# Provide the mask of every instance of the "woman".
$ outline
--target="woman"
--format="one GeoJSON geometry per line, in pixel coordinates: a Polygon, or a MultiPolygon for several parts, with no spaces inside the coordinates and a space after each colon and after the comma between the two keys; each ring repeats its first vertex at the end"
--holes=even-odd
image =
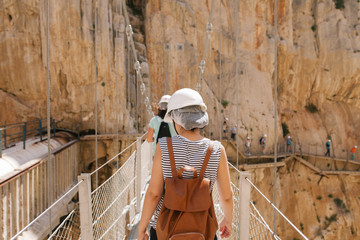
{"type": "MultiPolygon", "coordinates": [[[[171,96],[169,95],[163,95],[158,105],[158,112],[157,116],[153,117],[150,122],[147,137],[147,141],[150,143],[155,141],[153,140],[158,138],[158,136],[160,127],[166,113],[169,100],[171,96]]],[[[176,133],[172,125],[168,123],[168,128],[170,131],[170,135],[172,136],[176,135],[176,133]]],[[[155,152],[156,146],[156,144],[153,144],[153,157],[155,152]]]]}
{"type": "MultiPolygon", "coordinates": [[[[168,108],[165,118],[166,122],[171,119],[178,135],[172,136],[172,142],[175,159],[176,168],[178,169],[184,166],[185,164],[195,168],[199,173],[206,152],[211,141],[201,136],[199,130],[208,124],[208,116],[206,112],[207,108],[198,92],[191,89],[184,88],[179,90],[172,95],[169,101],[168,108]]],[[[164,189],[164,178],[171,178],[171,170],[167,146],[166,138],[162,138],[157,145],[155,153],[151,180],[146,194],[141,218],[138,229],[138,240],[148,239],[149,235],[145,232],[149,223],[150,226],[150,240],[157,239],[156,234],[156,223],[161,207],[164,189]]],[[[220,197],[220,201],[224,214],[224,218],[220,224],[220,236],[223,238],[230,237],[232,230],[232,217],[233,203],[232,192],[230,184],[230,179],[226,153],[223,146],[215,140],[213,149],[205,173],[205,178],[210,179],[211,183],[210,189],[212,190],[214,183],[217,182],[220,197]]],[[[184,172],[184,178],[191,177],[191,173],[184,172]]]]}

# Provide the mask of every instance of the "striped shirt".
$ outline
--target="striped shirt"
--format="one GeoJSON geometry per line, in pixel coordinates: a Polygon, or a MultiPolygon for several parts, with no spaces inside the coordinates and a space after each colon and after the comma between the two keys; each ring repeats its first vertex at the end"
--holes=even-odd
{"type": "MultiPolygon", "coordinates": [[[[210,143],[210,140],[206,138],[198,141],[192,141],[180,135],[172,136],[172,142],[175,161],[176,169],[178,170],[185,165],[194,167],[199,175],[206,153],[210,143]]],[[[211,156],[210,157],[204,177],[211,180],[211,184],[210,189],[212,190],[217,177],[217,172],[221,154],[221,143],[215,140],[211,156]]],[[[159,141],[161,151],[162,165],[162,169],[164,180],[164,182],[166,178],[172,178],[172,174],[166,138],[160,138],[159,141]]],[[[163,196],[158,204],[150,222],[150,226],[155,229],[158,216],[160,212],[163,201],[163,196]]],[[[183,172],[183,178],[192,178],[192,172],[183,172]]]]}

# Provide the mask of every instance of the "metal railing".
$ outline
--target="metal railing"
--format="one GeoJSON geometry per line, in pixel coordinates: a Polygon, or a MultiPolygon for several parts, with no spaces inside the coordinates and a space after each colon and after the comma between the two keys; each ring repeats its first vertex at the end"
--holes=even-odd
{"type": "MultiPolygon", "coordinates": [[[[250,200],[250,192],[251,186],[246,180],[246,178],[250,178],[250,174],[248,172],[238,171],[234,166],[229,163],[230,172],[232,173],[231,180],[231,186],[233,193],[233,230],[232,234],[228,239],[232,240],[243,239],[281,239],[276,235],[275,235],[263,218],[255,206],[250,200]]],[[[213,196],[215,208],[215,212],[219,223],[223,217],[223,213],[220,204],[219,194],[216,183],[213,192],[213,196]]]]}
{"type": "MultiPolygon", "coordinates": [[[[80,185],[80,190],[84,194],[80,194],[80,212],[81,234],[81,239],[124,239],[129,230],[128,226],[133,220],[136,214],[140,212],[141,202],[145,186],[149,179],[152,163],[151,146],[147,142],[143,142],[145,134],[133,143],[120,153],[116,155],[116,157],[123,153],[132,146],[136,144],[136,149],[132,152],[127,160],[117,171],[98,187],[92,191],[88,191],[91,184],[91,175],[103,167],[105,164],[90,174],[82,174],[83,184],[80,185]]],[[[113,157],[106,164],[117,159],[113,157]]]]}
{"type": "MultiPolygon", "coordinates": [[[[240,171],[235,167],[229,163],[230,172],[235,172],[235,179],[239,179],[239,185],[236,186],[233,182],[232,187],[234,194],[234,200],[237,201],[242,198],[244,194],[250,194],[250,187],[254,188],[270,205],[274,209],[280,214],[283,218],[301,237],[307,240],[308,238],[287,218],[273,203],[269,201],[267,197],[251,182],[249,174],[247,176],[245,172],[240,171]]],[[[250,201],[245,204],[248,209],[247,205],[251,205],[251,208],[249,209],[250,215],[250,231],[249,238],[244,239],[280,239],[278,235],[275,235],[273,231],[267,224],[258,211],[253,203],[250,201]]],[[[244,212],[244,203],[236,212],[240,213],[244,212]]],[[[242,215],[237,218],[243,217],[242,215]]],[[[236,214],[233,216],[236,218],[236,214]]],[[[235,207],[233,211],[235,212],[235,207]]]]}
{"type": "MultiPolygon", "coordinates": [[[[0,126],[0,157],[2,157],[2,150],[12,146],[18,142],[23,142],[23,148],[26,149],[26,139],[36,136],[40,137],[41,142],[47,131],[46,119],[41,119],[25,122],[9,124],[0,126]]],[[[54,137],[55,136],[56,130],[56,124],[55,119],[51,119],[51,127],[50,131],[52,131],[54,137]]]]}
{"type": "MultiPolygon", "coordinates": [[[[77,185],[79,194],[79,205],[72,210],[57,228],[52,233],[48,239],[125,239],[134,220],[136,215],[140,213],[141,209],[141,202],[144,196],[144,191],[150,177],[152,162],[151,145],[143,141],[145,134],[97,169],[91,173],[84,173],[79,176],[77,185]],[[105,166],[127,152],[129,157],[126,162],[99,186],[95,189],[91,191],[91,175],[100,170],[105,166]]],[[[273,208],[277,210],[292,227],[305,239],[308,239],[256,188],[250,180],[250,173],[239,171],[229,163],[230,171],[233,173],[231,185],[234,195],[234,200],[233,235],[228,239],[280,239],[271,229],[254,205],[250,200],[250,190],[253,186],[268,201],[273,208]]],[[[216,184],[215,184],[213,196],[217,218],[220,222],[223,217],[223,213],[220,206],[220,202],[216,184]]],[[[50,210],[50,206],[45,212],[50,210]]]]}
{"type": "Polygon", "coordinates": [[[47,156],[39,160],[30,167],[11,178],[0,183],[0,196],[2,197],[0,203],[0,220],[2,224],[0,224],[0,239],[8,239],[13,236],[21,230],[34,219],[42,213],[53,203],[49,201],[49,188],[52,189],[51,199],[56,200],[63,196],[63,193],[76,183],[78,172],[78,143],[74,141],[70,146],[52,154],[51,159],[53,167],[50,169],[52,177],[51,183],[49,183],[48,171],[49,163],[47,156]]]}

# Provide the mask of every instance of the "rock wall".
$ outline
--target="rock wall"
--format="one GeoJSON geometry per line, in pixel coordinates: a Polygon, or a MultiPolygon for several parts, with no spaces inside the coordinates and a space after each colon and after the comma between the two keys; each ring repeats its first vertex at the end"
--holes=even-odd
{"type": "MultiPolygon", "coordinates": [[[[277,172],[276,205],[279,210],[300,230],[310,239],[314,239],[318,240],[323,239],[331,240],[342,239],[358,239],[360,235],[360,216],[358,210],[360,206],[360,193],[359,176],[343,175],[333,175],[321,176],[295,160],[289,160],[284,167],[279,168],[277,172]]],[[[251,181],[273,202],[274,173],[273,168],[264,168],[251,170],[251,181]]],[[[251,189],[251,198],[256,207],[269,225],[272,230],[274,226],[274,213],[273,209],[259,194],[255,189],[251,189]]],[[[277,233],[281,239],[302,239],[302,237],[277,213],[276,218],[277,233]]]]}
{"type": "MultiPolygon", "coordinates": [[[[296,142],[322,146],[327,138],[331,137],[336,156],[342,156],[352,145],[360,143],[359,127],[360,112],[360,4],[358,0],[278,0],[278,36],[274,35],[274,1],[254,0],[239,0],[239,25],[235,25],[235,0],[215,1],[212,16],[213,30],[205,56],[206,64],[201,92],[208,107],[211,123],[205,130],[210,136],[219,137],[224,117],[229,117],[229,126],[238,125],[238,135],[241,140],[249,136],[255,140],[252,149],[256,150],[257,141],[262,134],[267,133],[269,148],[274,143],[274,88],[275,36],[277,41],[278,104],[277,139],[282,142],[281,124],[285,123],[296,142]],[[239,29],[238,63],[235,52],[235,29],[239,29]],[[236,80],[235,70],[237,63],[239,76],[236,80]]],[[[97,40],[97,97],[99,133],[114,133],[117,128],[123,133],[133,133],[148,122],[143,102],[145,97],[140,95],[133,69],[133,63],[125,32],[125,22],[119,0],[105,0],[97,1],[98,20],[95,24],[94,0],[50,0],[50,51],[49,62],[50,77],[51,115],[65,127],[83,130],[95,129],[94,109],[95,35],[97,40]],[[118,111],[119,125],[115,119],[118,111]]],[[[170,94],[181,87],[195,88],[199,78],[199,63],[204,53],[205,31],[211,8],[211,1],[169,0],[128,0],[127,4],[134,33],[135,47],[142,66],[142,75],[153,106],[164,93],[170,94]]],[[[46,0],[1,0],[0,5],[0,125],[46,117],[46,0]]],[[[299,227],[303,218],[304,232],[310,236],[330,239],[345,238],[359,235],[359,227],[353,224],[360,219],[355,213],[359,206],[358,198],[351,196],[359,191],[355,178],[348,176],[323,178],[317,185],[304,184],[308,181],[319,181],[319,176],[307,172],[299,165],[299,173],[283,168],[280,172],[280,207],[286,209],[285,214],[294,220],[299,227]],[[349,211],[336,209],[334,198],[342,199],[349,211]],[[294,211],[290,203],[301,209],[306,202],[306,211],[294,211]],[[332,215],[336,213],[336,226],[333,221],[324,229],[332,215]]],[[[253,172],[259,188],[270,189],[272,182],[272,173],[270,169],[253,172]]]]}
{"type": "MultiPolygon", "coordinates": [[[[278,67],[278,139],[282,141],[281,123],[285,123],[296,142],[323,145],[328,137],[332,138],[335,151],[338,156],[360,141],[357,132],[360,114],[358,97],[360,78],[360,21],[359,1],[355,0],[344,1],[344,6],[337,9],[334,0],[290,1],[278,1],[278,51],[277,55],[278,67]],[[315,106],[313,113],[305,107],[315,106]]],[[[219,130],[225,117],[229,118],[230,125],[238,124],[238,132],[241,139],[249,136],[257,141],[265,132],[269,137],[270,146],[274,141],[274,40],[274,4],[270,1],[239,0],[239,25],[235,26],[235,1],[215,1],[212,17],[213,29],[206,57],[206,66],[201,93],[208,104],[212,122],[208,130],[216,136],[220,134],[219,130]],[[236,27],[239,31],[239,79],[236,87],[235,67],[236,69],[235,36],[236,27]],[[222,108],[221,103],[228,102],[228,107],[222,108]]],[[[199,64],[204,51],[205,29],[210,15],[211,1],[185,1],[160,0],[147,2],[145,13],[146,44],[148,48],[148,57],[152,79],[151,92],[158,98],[166,91],[170,94],[181,86],[195,88],[199,74],[199,64]],[[179,44],[185,45],[182,51],[177,48],[179,44]],[[167,78],[166,89],[164,82],[167,78]]]]}
{"type": "MultiPolygon", "coordinates": [[[[122,133],[135,131],[136,123],[134,110],[136,100],[143,101],[142,97],[138,97],[132,65],[128,65],[127,42],[125,32],[125,22],[120,1],[97,1],[97,23],[95,21],[94,0],[68,0],[64,1],[49,1],[49,54],[51,117],[56,119],[62,127],[73,129],[87,130],[95,128],[95,36],[96,34],[97,74],[97,83],[98,133],[114,133],[117,127],[116,114],[118,114],[119,121],[118,128],[122,133]],[[95,24],[98,32],[95,33],[95,24]]],[[[46,117],[46,71],[47,67],[46,48],[46,1],[40,0],[21,1],[15,0],[6,0],[0,2],[0,47],[1,53],[0,74],[0,96],[1,103],[0,125],[46,117]]],[[[145,47],[136,41],[141,41],[141,34],[136,33],[138,25],[134,27],[137,50],[145,47]]],[[[145,110],[140,108],[140,115],[144,116],[145,110]]],[[[139,50],[139,58],[146,53],[139,50]]],[[[143,63],[143,69],[145,73],[147,65],[143,63]]],[[[131,14],[131,21],[134,26],[134,20],[131,14]]]]}

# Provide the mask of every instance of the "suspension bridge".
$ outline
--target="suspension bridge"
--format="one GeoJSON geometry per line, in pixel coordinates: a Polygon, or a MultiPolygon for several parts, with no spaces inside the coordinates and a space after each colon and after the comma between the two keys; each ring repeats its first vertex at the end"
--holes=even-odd
{"type": "MultiPolygon", "coordinates": [[[[12,169],[0,177],[0,212],[2,217],[0,224],[1,239],[136,239],[136,227],[142,208],[142,202],[151,174],[152,161],[150,144],[145,141],[146,133],[121,136],[117,128],[115,134],[98,135],[97,78],[97,39],[96,35],[98,24],[94,26],[95,32],[94,65],[95,63],[94,95],[95,135],[80,136],[78,129],[68,129],[58,126],[55,120],[50,118],[49,59],[49,1],[46,1],[47,37],[47,119],[4,126],[0,127],[0,160],[5,160],[12,169]],[[93,169],[86,173],[81,173],[83,167],[79,158],[80,142],[93,141],[95,163],[93,169]],[[98,159],[103,156],[98,150],[98,140],[111,139],[116,142],[115,154],[109,159],[99,164],[98,159]],[[110,173],[103,179],[101,173],[108,170],[111,165],[110,173]],[[118,142],[124,143],[120,149],[118,142]],[[12,130],[17,127],[21,130],[12,130]]],[[[308,239],[276,206],[276,193],[274,193],[274,201],[269,200],[251,180],[251,174],[243,170],[259,167],[273,167],[275,174],[278,167],[284,166],[284,162],[291,157],[320,174],[359,174],[360,166],[358,161],[345,158],[325,157],[319,156],[317,147],[311,150],[303,144],[294,145],[290,151],[278,144],[275,137],[274,150],[264,155],[245,155],[238,136],[235,141],[222,140],[220,135],[220,139],[230,157],[229,166],[231,173],[231,186],[234,193],[234,210],[233,233],[230,239],[281,239],[276,231],[276,218],[272,227],[265,220],[250,198],[250,191],[253,190],[263,198],[274,211],[274,215],[279,214],[300,239],[308,239]]],[[[142,96],[143,102],[136,102],[135,119],[139,118],[139,107],[146,108],[148,116],[153,116],[150,99],[147,92],[133,38],[133,31],[130,22],[125,1],[119,0],[117,5],[125,17],[127,45],[129,59],[128,66],[134,70],[137,87],[142,96]]],[[[199,92],[204,88],[212,89],[204,79],[205,61],[212,30],[212,14],[214,10],[214,0],[212,0],[208,22],[205,29],[206,33],[203,53],[199,66],[199,75],[196,88],[199,92]]],[[[223,215],[219,202],[218,192],[215,185],[213,196],[217,218],[220,222],[223,215]]],[[[237,61],[235,75],[238,80],[239,68],[239,61],[237,61]]],[[[236,49],[238,44],[239,34],[236,28],[236,49]]],[[[275,130],[277,112],[275,92],[275,130]]],[[[97,8],[95,8],[95,23],[97,23],[97,8]]],[[[239,60],[238,51],[236,50],[236,59],[239,60]]],[[[275,37],[276,35],[276,20],[275,16],[275,37]]],[[[116,105],[120,104],[117,96],[116,105]]],[[[275,0],[275,15],[277,9],[275,0]]],[[[119,124],[117,111],[116,116],[119,124]]],[[[119,77],[116,82],[118,86],[119,77]]]]}

